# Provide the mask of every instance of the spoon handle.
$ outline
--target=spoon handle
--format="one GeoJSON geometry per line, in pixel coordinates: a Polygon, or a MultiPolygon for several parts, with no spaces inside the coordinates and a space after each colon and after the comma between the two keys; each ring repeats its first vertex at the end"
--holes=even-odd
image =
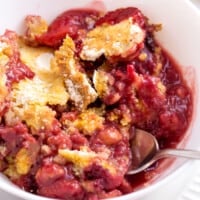
{"type": "Polygon", "coordinates": [[[195,150],[183,149],[163,149],[165,150],[161,150],[158,154],[159,154],[158,157],[170,157],[168,156],[182,157],[192,159],[200,159],[200,151],[195,150]]]}
{"type": "Polygon", "coordinates": [[[158,160],[162,158],[171,157],[182,157],[190,159],[200,159],[200,151],[194,150],[177,149],[165,149],[157,152],[155,156],[148,162],[146,164],[142,165],[139,167],[135,169],[128,171],[127,174],[130,175],[138,173],[142,171],[143,171],[149,167],[158,160]]]}

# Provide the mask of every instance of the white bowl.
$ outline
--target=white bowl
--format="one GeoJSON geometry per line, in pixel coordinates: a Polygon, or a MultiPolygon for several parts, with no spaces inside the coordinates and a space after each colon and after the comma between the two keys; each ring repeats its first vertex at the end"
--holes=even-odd
{"type": "MultiPolygon", "coordinates": [[[[18,1],[10,0],[5,0],[0,9],[1,16],[0,21],[0,33],[2,34],[5,29],[11,29],[19,32],[23,32],[22,24],[25,16],[29,14],[37,14],[42,16],[46,19],[50,21],[56,16],[68,8],[72,8],[89,7],[109,10],[121,7],[133,6],[141,9],[145,15],[149,17],[153,23],[163,23],[163,30],[157,34],[157,39],[162,45],[175,59],[181,66],[184,73],[184,77],[187,81],[188,85],[192,88],[194,95],[194,113],[192,122],[187,134],[185,135],[187,136],[179,146],[184,146],[187,148],[196,149],[200,149],[200,137],[199,133],[200,127],[200,103],[197,101],[199,93],[200,79],[200,31],[200,13],[190,1],[186,0],[116,0],[100,0],[91,2],[91,0],[58,0],[54,1],[44,0],[22,0],[18,1]]],[[[135,192],[122,197],[114,198],[116,200],[134,199],[143,198],[160,187],[168,183],[187,170],[189,163],[183,162],[177,159],[168,169],[163,172],[157,180],[146,187],[135,192]]],[[[0,177],[0,189],[27,200],[47,200],[47,198],[31,194],[20,189],[9,181],[9,180],[2,175],[0,177]]]]}

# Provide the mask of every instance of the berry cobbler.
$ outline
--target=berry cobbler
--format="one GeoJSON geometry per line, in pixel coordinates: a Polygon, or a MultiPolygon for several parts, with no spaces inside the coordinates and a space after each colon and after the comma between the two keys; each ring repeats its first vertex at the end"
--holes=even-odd
{"type": "Polygon", "coordinates": [[[0,36],[0,157],[0,171],[22,189],[32,193],[52,198],[72,200],[95,200],[120,196],[135,191],[138,185],[152,178],[155,170],[159,163],[139,174],[130,176],[126,175],[136,157],[131,150],[131,142],[134,138],[136,129],[142,129],[155,135],[161,148],[175,147],[182,139],[189,125],[192,114],[192,94],[183,77],[182,73],[172,59],[155,40],[155,32],[162,30],[162,24],[152,24],[148,18],[136,7],[127,7],[105,12],[89,9],[75,9],[67,10],[59,15],[49,24],[41,16],[29,15],[24,19],[25,29],[23,36],[12,30],[6,30],[4,34],[0,36]]]}

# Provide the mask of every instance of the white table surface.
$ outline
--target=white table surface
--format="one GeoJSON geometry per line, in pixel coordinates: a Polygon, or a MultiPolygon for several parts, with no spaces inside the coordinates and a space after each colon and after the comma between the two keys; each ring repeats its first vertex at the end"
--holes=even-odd
{"type": "MultiPolygon", "coordinates": [[[[195,194],[194,196],[190,190],[196,180],[195,179],[198,175],[199,181],[200,179],[200,161],[196,161],[198,162],[193,162],[187,166],[188,170],[187,173],[181,175],[178,179],[174,180],[169,184],[159,189],[159,191],[154,192],[144,199],[144,198],[141,200],[200,200],[200,182],[197,189],[195,194]]],[[[9,194],[5,192],[0,190],[0,199],[9,200],[22,200],[22,199],[9,194]]],[[[200,9],[200,0],[191,0],[196,6],[200,9]]]]}
{"type": "Polygon", "coordinates": [[[171,182],[168,184],[164,184],[163,187],[159,188],[160,189],[153,192],[146,198],[140,199],[141,200],[200,200],[200,181],[198,184],[198,188],[194,195],[193,187],[194,187],[194,183],[196,180],[197,175],[200,180],[200,161],[188,161],[191,163],[187,163],[186,169],[187,168],[187,173],[184,172],[186,171],[185,169],[178,169],[185,173],[178,173],[180,174],[179,175],[175,180],[171,178],[171,182]],[[192,197],[195,195],[198,195],[198,197],[192,197]]]}

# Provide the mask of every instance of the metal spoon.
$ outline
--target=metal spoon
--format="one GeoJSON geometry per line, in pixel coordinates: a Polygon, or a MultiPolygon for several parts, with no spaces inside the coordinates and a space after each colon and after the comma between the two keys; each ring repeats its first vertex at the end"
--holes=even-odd
{"type": "Polygon", "coordinates": [[[136,131],[134,139],[132,142],[131,147],[132,148],[133,160],[132,169],[130,169],[127,173],[127,175],[130,175],[138,173],[145,170],[158,160],[162,158],[169,157],[182,157],[190,159],[200,159],[200,151],[191,150],[179,149],[165,149],[161,150],[159,149],[159,145],[157,139],[151,134],[145,131],[138,129],[136,129],[136,131]]]}

